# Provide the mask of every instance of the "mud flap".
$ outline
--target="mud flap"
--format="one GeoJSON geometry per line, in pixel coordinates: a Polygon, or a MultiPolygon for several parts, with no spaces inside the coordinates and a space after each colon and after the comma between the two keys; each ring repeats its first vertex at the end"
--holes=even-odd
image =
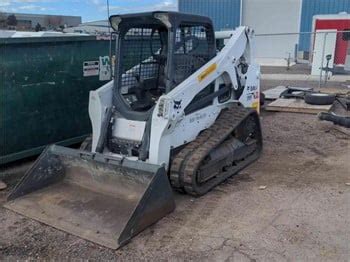
{"type": "Polygon", "coordinates": [[[10,194],[5,207],[16,212],[80,237],[110,248],[116,249],[127,243],[132,237],[174,210],[175,206],[173,195],[164,167],[120,158],[113,158],[100,154],[93,154],[54,145],[47,148],[10,194]]]}

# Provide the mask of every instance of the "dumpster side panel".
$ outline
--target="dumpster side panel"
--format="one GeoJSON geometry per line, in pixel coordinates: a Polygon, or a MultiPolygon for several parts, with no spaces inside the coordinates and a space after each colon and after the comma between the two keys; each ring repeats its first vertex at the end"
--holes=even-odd
{"type": "Polygon", "coordinates": [[[47,41],[30,42],[25,40],[12,43],[0,43],[0,73],[1,77],[0,88],[0,100],[1,106],[0,117],[1,121],[0,126],[1,139],[0,144],[0,164],[15,160],[25,156],[38,153],[48,144],[64,141],[68,143],[78,142],[91,132],[91,128],[88,113],[88,103],[89,91],[96,89],[107,82],[99,80],[99,75],[84,76],[83,71],[84,61],[99,61],[99,56],[109,56],[109,41],[85,40],[87,41],[76,40],[52,41],[48,37],[47,41]]]}

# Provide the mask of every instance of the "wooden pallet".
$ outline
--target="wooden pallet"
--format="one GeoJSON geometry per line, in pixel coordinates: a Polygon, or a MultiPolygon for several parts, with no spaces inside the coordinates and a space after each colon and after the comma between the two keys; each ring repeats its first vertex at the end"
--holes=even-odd
{"type": "Polygon", "coordinates": [[[288,99],[280,98],[276,100],[267,105],[265,109],[268,111],[290,112],[300,113],[313,114],[317,114],[320,112],[327,112],[331,109],[332,105],[311,105],[304,102],[304,100],[300,99],[293,99],[295,98],[288,99]]]}

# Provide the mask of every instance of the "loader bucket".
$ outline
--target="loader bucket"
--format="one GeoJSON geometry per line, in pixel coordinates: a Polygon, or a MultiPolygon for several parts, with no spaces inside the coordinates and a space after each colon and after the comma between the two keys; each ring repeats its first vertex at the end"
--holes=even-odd
{"type": "Polygon", "coordinates": [[[10,194],[5,207],[16,212],[75,235],[107,247],[115,249],[127,243],[132,237],[174,210],[175,206],[171,188],[164,167],[120,158],[108,158],[101,154],[94,154],[53,145],[46,149],[10,194]]]}

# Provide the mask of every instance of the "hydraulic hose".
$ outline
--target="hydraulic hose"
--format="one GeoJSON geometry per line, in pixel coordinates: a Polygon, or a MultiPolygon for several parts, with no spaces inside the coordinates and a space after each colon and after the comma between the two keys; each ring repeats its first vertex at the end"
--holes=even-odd
{"type": "Polygon", "coordinates": [[[320,112],[318,115],[318,117],[320,120],[333,122],[335,125],[339,125],[345,127],[350,128],[350,117],[342,116],[337,115],[333,113],[320,112]]]}

